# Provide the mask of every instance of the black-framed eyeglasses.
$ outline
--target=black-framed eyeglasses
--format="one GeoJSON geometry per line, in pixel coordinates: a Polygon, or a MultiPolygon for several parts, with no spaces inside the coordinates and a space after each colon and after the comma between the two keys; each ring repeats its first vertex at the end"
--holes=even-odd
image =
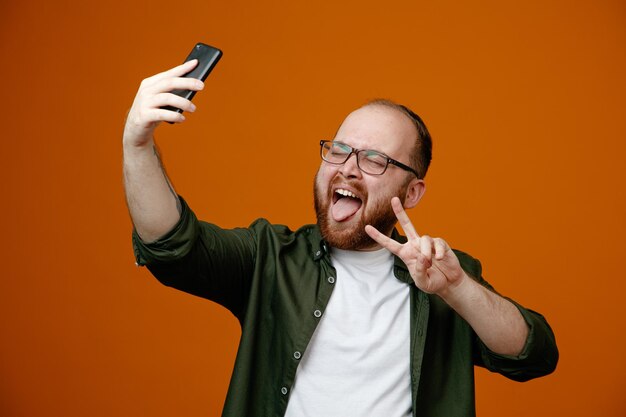
{"type": "Polygon", "coordinates": [[[338,141],[321,140],[320,143],[321,148],[320,153],[322,159],[326,162],[336,165],[341,165],[345,163],[353,153],[356,155],[357,165],[360,170],[371,175],[383,175],[390,163],[404,170],[411,172],[419,179],[418,173],[412,168],[402,163],[397,161],[378,151],[357,149],[338,141]]]}

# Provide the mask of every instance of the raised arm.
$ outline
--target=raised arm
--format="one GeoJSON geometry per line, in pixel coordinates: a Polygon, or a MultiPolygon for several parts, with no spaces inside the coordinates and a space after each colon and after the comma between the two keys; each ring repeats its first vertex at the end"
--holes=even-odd
{"type": "Polygon", "coordinates": [[[197,60],[193,60],[148,78],[142,81],[126,120],[123,137],[123,158],[124,182],[127,202],[132,221],[139,236],[146,242],[154,241],[165,234],[176,224],[180,217],[180,202],[162,164],[154,138],[154,130],[162,121],[181,123],[186,119],[182,114],[160,108],[167,105],[175,106],[187,112],[195,112],[195,106],[188,100],[170,93],[173,89],[187,89],[197,91],[202,89],[204,85],[200,80],[181,77],[197,65],[197,60]]]}

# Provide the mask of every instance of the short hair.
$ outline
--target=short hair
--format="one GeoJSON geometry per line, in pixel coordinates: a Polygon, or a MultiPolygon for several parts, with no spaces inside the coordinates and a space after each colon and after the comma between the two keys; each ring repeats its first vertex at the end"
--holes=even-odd
{"type": "Polygon", "coordinates": [[[378,105],[397,110],[407,116],[413,123],[416,128],[417,134],[416,143],[410,156],[410,163],[417,172],[420,179],[424,178],[428,170],[432,157],[432,140],[429,132],[423,120],[414,112],[406,106],[399,104],[387,99],[374,99],[365,104],[363,107],[378,105]]]}

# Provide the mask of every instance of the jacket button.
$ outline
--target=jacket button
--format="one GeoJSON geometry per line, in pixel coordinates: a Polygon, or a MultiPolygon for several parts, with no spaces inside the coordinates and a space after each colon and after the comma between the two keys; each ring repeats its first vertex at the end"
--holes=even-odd
{"type": "Polygon", "coordinates": [[[333,276],[329,276],[328,278],[328,282],[331,284],[334,284],[335,282],[335,278],[333,276]]]}
{"type": "Polygon", "coordinates": [[[282,387],[281,389],[281,393],[284,395],[286,395],[288,393],[288,389],[286,387],[282,387]]]}
{"type": "Polygon", "coordinates": [[[320,318],[322,314],[320,310],[315,310],[314,313],[313,313],[316,318],[320,318]]]}
{"type": "Polygon", "coordinates": [[[301,353],[299,351],[295,351],[293,355],[296,360],[299,360],[301,357],[301,353]]]}

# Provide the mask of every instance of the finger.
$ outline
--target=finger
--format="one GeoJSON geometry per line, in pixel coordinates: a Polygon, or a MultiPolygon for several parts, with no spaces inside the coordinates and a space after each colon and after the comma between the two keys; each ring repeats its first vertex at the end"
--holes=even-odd
{"type": "Polygon", "coordinates": [[[404,232],[409,239],[417,239],[421,236],[417,233],[404,209],[400,200],[398,197],[392,197],[391,204],[395,214],[404,232]]]}
{"type": "Polygon", "coordinates": [[[164,121],[172,123],[181,123],[186,120],[184,115],[175,111],[157,108],[146,112],[148,118],[152,121],[158,122],[159,121],[164,121]]]}
{"type": "Polygon", "coordinates": [[[180,109],[184,111],[190,112],[194,112],[196,110],[196,106],[189,100],[174,94],[168,93],[161,93],[152,97],[150,101],[149,107],[156,108],[165,106],[169,105],[180,109]]]}
{"type": "Polygon", "coordinates": [[[435,259],[438,260],[442,260],[444,257],[449,247],[445,241],[443,239],[439,238],[435,238],[434,241],[435,259]]]}
{"type": "Polygon", "coordinates": [[[431,263],[422,255],[418,251],[417,256],[417,261],[413,271],[412,276],[416,284],[420,289],[424,290],[430,287],[430,282],[427,269],[431,267],[431,263]]]}
{"type": "Polygon", "coordinates": [[[429,262],[431,262],[432,258],[433,249],[433,239],[429,236],[425,235],[420,238],[420,254],[425,257],[428,261],[429,262]]]}
{"type": "Polygon", "coordinates": [[[365,228],[366,233],[377,243],[384,248],[388,250],[395,255],[399,255],[399,253],[402,248],[402,244],[390,238],[377,230],[377,229],[370,225],[366,225],[365,228]]]}
{"type": "Polygon", "coordinates": [[[420,253],[418,255],[418,264],[421,269],[422,273],[426,275],[428,270],[432,265],[432,260],[425,256],[420,253]]]}
{"type": "Polygon", "coordinates": [[[148,86],[153,84],[164,79],[174,77],[180,77],[188,73],[195,68],[198,63],[198,59],[193,59],[182,64],[165,71],[157,74],[144,80],[142,83],[148,86]]]}
{"type": "Polygon", "coordinates": [[[169,92],[173,90],[186,90],[199,91],[204,88],[204,83],[198,79],[192,78],[176,77],[178,78],[167,78],[160,81],[144,89],[144,93],[151,93],[156,94],[164,92],[169,92]]]}

